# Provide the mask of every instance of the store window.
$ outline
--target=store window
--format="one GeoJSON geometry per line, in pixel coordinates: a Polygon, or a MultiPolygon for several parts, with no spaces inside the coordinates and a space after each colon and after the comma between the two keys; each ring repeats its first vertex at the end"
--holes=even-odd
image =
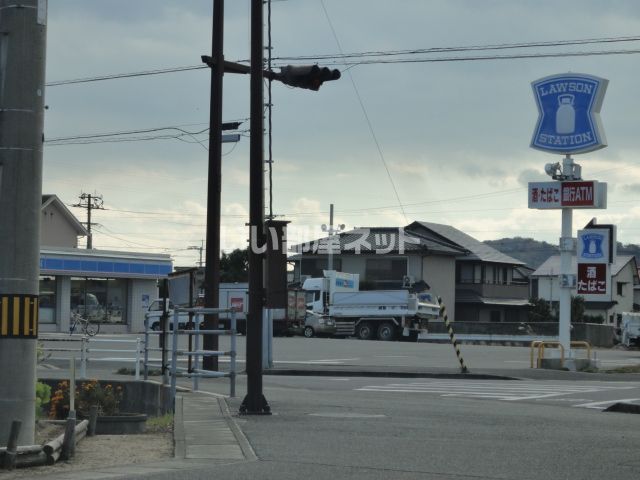
{"type": "Polygon", "coordinates": [[[40,276],[39,281],[39,323],[48,324],[52,324],[56,322],[56,298],[57,294],[56,281],[55,277],[51,276],[40,276]]]}
{"type": "Polygon", "coordinates": [[[71,282],[71,296],[70,303],[71,311],[78,314],[92,322],[118,324],[126,323],[125,307],[126,295],[126,279],[84,278],[72,277],[71,282]]]}

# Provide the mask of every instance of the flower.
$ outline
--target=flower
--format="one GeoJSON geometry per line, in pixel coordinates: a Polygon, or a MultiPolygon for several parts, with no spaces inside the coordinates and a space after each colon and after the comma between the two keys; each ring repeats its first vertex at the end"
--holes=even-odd
{"type": "MultiPolygon", "coordinates": [[[[98,380],[91,380],[88,382],[83,382],[76,390],[75,395],[76,409],[79,416],[88,417],[91,405],[98,405],[98,415],[113,415],[119,411],[119,405],[123,397],[123,390],[120,385],[114,390],[111,384],[102,387],[98,380]]],[[[69,387],[68,382],[64,381],[59,383],[51,399],[51,405],[49,415],[52,418],[66,418],[69,410],[69,387]]]]}

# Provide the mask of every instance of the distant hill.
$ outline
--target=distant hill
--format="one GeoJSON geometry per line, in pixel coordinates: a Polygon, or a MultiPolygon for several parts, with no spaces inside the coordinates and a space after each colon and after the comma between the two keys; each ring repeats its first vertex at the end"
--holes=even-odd
{"type": "MultiPolygon", "coordinates": [[[[536,269],[551,256],[559,254],[558,246],[542,241],[538,241],[531,238],[513,237],[515,238],[504,238],[496,240],[488,240],[483,243],[485,243],[501,252],[524,262],[530,267],[536,269]]],[[[630,244],[624,245],[618,241],[618,247],[617,251],[619,255],[633,255],[640,259],[640,245],[630,244]]]]}
{"type": "Polygon", "coordinates": [[[530,267],[536,269],[551,256],[558,254],[558,246],[550,244],[546,242],[535,240],[531,238],[513,237],[515,238],[504,238],[496,240],[488,240],[483,242],[503,253],[524,262],[530,267]]]}

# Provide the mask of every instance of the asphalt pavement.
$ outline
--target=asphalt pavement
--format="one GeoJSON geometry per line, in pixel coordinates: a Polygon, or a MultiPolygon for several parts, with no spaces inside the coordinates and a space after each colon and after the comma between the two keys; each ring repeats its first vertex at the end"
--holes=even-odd
{"type": "MultiPolygon", "coordinates": [[[[277,343],[275,367],[265,370],[264,389],[275,414],[268,416],[237,415],[242,397],[228,398],[228,380],[201,380],[202,392],[185,392],[177,398],[175,421],[175,460],[149,465],[121,466],[63,476],[70,480],[111,478],[198,479],[203,478],[310,479],[518,479],[557,478],[583,480],[607,478],[634,479],[639,477],[640,416],[622,413],[602,413],[601,398],[637,397],[639,374],[586,373],[528,368],[528,349],[481,346],[462,346],[468,356],[469,374],[462,374],[449,346],[300,338],[277,343]]],[[[640,351],[600,351],[597,356],[613,365],[632,365],[639,361],[640,351]]],[[[246,377],[240,374],[238,392],[246,392],[246,377]]],[[[180,385],[188,387],[190,382],[182,380],[180,385]]]]}

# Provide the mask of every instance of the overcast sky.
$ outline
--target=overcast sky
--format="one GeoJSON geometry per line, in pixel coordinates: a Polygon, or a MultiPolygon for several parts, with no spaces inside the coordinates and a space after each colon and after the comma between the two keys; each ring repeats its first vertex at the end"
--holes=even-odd
{"type": "MultiPolygon", "coordinates": [[[[529,148],[537,113],[530,82],[553,73],[580,72],[610,79],[601,114],[609,147],[574,158],[582,166],[583,178],[608,182],[609,193],[607,210],[575,210],[574,231],[595,215],[600,223],[617,223],[619,241],[640,244],[640,136],[639,53],[588,56],[462,61],[362,64],[341,68],[344,76],[314,92],[273,84],[274,213],[290,221],[289,243],[319,238],[321,223],[328,223],[329,203],[335,204],[336,221],[349,227],[404,226],[416,220],[450,224],[481,240],[520,236],[557,243],[560,232],[560,211],[528,210],[526,182],[545,180],[544,165],[562,158],[529,148]]],[[[80,192],[102,194],[106,210],[95,212],[94,248],[171,253],[177,265],[193,265],[199,253],[186,247],[198,245],[205,238],[207,139],[208,116],[210,71],[200,70],[46,87],[46,139],[176,126],[195,135],[167,139],[45,146],[43,193],[56,193],[66,205],[77,203],[80,192]]],[[[640,36],[640,7],[635,0],[536,0],[272,0],[273,57],[289,57],[547,42],[640,36]]],[[[212,0],[49,0],[47,82],[200,64],[200,55],[211,54],[212,0]]],[[[249,76],[226,74],[224,86],[224,121],[243,120],[241,142],[223,145],[223,226],[221,242],[224,251],[245,246],[248,216],[249,108],[249,76]]],[[[381,57],[385,60],[401,58],[412,60],[522,54],[619,51],[640,52],[640,41],[617,42],[381,57]]],[[[249,0],[225,1],[225,59],[236,61],[249,59],[249,0]]],[[[136,134],[136,138],[180,133],[174,130],[136,134]]],[[[84,210],[70,208],[84,222],[84,210]]]]}

